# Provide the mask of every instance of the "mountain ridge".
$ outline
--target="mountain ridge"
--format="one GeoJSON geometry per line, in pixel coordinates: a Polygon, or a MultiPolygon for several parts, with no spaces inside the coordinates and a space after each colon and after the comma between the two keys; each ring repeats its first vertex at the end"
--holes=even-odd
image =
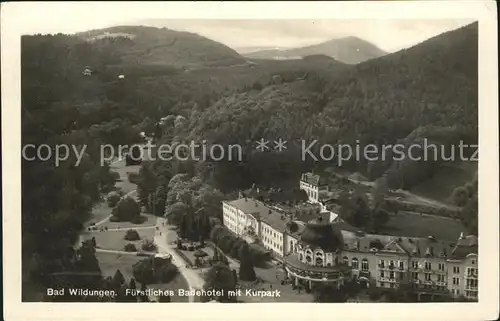
{"type": "Polygon", "coordinates": [[[126,64],[149,64],[196,67],[197,66],[211,66],[228,65],[244,63],[245,59],[233,49],[221,43],[195,33],[174,30],[166,28],[161,28],[146,26],[121,25],[107,28],[90,30],[88,31],[77,33],[76,36],[91,42],[99,41],[106,42],[115,42],[115,47],[113,48],[126,64]]]}
{"type": "Polygon", "coordinates": [[[353,36],[349,36],[344,38],[332,39],[318,44],[283,50],[266,50],[249,53],[244,53],[243,56],[248,58],[273,59],[288,59],[320,54],[329,56],[341,62],[348,64],[356,64],[368,60],[380,57],[388,53],[369,42],[360,38],[353,36]]]}

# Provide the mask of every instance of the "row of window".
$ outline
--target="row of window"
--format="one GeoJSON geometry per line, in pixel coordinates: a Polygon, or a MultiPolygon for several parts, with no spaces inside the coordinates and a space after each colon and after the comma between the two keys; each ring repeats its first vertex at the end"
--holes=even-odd
{"type": "MultiPolygon", "coordinates": [[[[424,280],[427,281],[432,281],[432,273],[424,273],[424,280]]],[[[437,275],[437,282],[445,282],[445,276],[443,275],[437,275]]],[[[419,280],[419,273],[417,272],[412,272],[412,276],[413,280],[419,280]]]]}
{"type": "Polygon", "coordinates": [[[279,238],[277,239],[282,240],[282,234],[278,232],[278,233],[273,229],[265,225],[262,225],[262,229],[264,234],[270,235],[275,238],[279,238]]]}
{"type": "MultiPolygon", "coordinates": [[[[362,259],[361,264],[361,270],[364,271],[368,271],[369,269],[369,264],[367,259],[362,259]]],[[[352,269],[359,269],[359,260],[356,258],[352,258],[351,261],[351,265],[350,265],[352,269]]],[[[343,263],[347,265],[349,265],[349,261],[348,257],[344,256],[343,259],[343,263]]]]}

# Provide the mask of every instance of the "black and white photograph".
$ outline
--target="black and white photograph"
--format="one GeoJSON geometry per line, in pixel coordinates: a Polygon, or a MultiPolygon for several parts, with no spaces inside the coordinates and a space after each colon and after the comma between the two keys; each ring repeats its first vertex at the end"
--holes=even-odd
{"type": "MultiPolygon", "coordinates": [[[[483,27],[479,16],[441,17],[435,12],[429,18],[392,15],[385,18],[334,15],[304,18],[286,17],[287,2],[269,4],[269,8],[283,10],[279,19],[257,14],[267,8],[264,2],[254,4],[254,17],[228,14],[238,3],[199,3],[197,16],[173,18],[150,3],[127,3],[148,10],[125,13],[126,3],[48,3],[45,12],[58,8],[53,14],[29,13],[39,17],[24,26],[18,21],[19,54],[12,63],[18,71],[18,105],[2,104],[2,158],[15,146],[15,168],[10,160],[3,160],[3,190],[21,194],[14,198],[4,196],[4,202],[19,200],[18,212],[4,209],[4,221],[19,221],[10,231],[19,245],[17,276],[21,303],[99,303],[98,308],[139,307],[104,303],[170,303],[162,310],[194,310],[180,303],[292,303],[295,310],[313,304],[310,309],[330,303],[369,303],[343,306],[358,310],[375,303],[381,313],[391,313],[384,303],[455,303],[447,309],[496,301],[489,316],[498,312],[498,235],[488,225],[498,226],[498,98],[495,88],[486,95],[480,86],[490,86],[481,75],[480,42],[492,42],[487,55],[494,61],[488,76],[498,78],[496,37],[480,37],[483,27]],[[208,16],[219,6],[228,10],[223,17],[208,16]],[[478,262],[493,260],[487,272],[478,262]],[[17,184],[6,182],[6,175],[16,176],[17,184]],[[16,119],[20,121],[15,130],[8,129],[16,119]],[[487,147],[478,143],[487,137],[487,147]]],[[[496,22],[495,3],[482,3],[493,8],[489,20],[496,22]]],[[[361,10],[366,4],[360,1],[351,3],[361,10]]],[[[15,246],[4,236],[4,248],[15,246]]],[[[223,315],[226,305],[213,306],[223,315]]],[[[2,70],[7,62],[2,50],[2,70]]],[[[22,15],[20,9],[6,12],[22,15]]],[[[320,11],[321,1],[312,6],[320,11]]]]}

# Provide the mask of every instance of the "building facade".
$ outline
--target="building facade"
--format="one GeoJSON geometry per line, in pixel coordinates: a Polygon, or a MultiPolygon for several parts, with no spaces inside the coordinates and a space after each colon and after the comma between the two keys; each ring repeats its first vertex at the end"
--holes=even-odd
{"type": "Polygon", "coordinates": [[[297,282],[304,282],[310,286],[315,282],[332,282],[340,286],[346,278],[352,277],[365,286],[389,289],[410,289],[422,296],[437,296],[448,295],[475,300],[478,296],[478,277],[477,236],[462,236],[455,242],[437,240],[432,237],[418,238],[368,234],[343,222],[325,222],[317,223],[291,222],[285,215],[276,211],[260,201],[248,198],[241,198],[236,200],[223,203],[223,224],[230,230],[250,243],[258,243],[273,253],[274,257],[284,263],[288,274],[297,282]],[[296,227],[292,232],[291,225],[296,227]]]}
{"type": "Polygon", "coordinates": [[[299,184],[300,189],[305,191],[307,193],[309,202],[314,203],[318,203],[320,198],[320,194],[323,193],[328,192],[328,184],[318,175],[311,173],[303,173],[301,177],[299,184]]]}

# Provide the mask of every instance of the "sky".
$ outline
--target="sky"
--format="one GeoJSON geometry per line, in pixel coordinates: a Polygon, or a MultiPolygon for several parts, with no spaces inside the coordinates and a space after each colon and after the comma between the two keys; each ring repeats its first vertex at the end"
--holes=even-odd
{"type": "Polygon", "coordinates": [[[135,22],[146,25],[171,28],[170,29],[194,32],[225,44],[236,49],[244,47],[299,47],[323,42],[328,40],[350,36],[355,36],[368,41],[374,44],[383,50],[390,52],[414,45],[439,34],[468,24],[472,22],[467,20],[357,20],[178,20],[149,19],[135,22]]]}
{"type": "MultiPolygon", "coordinates": [[[[49,33],[72,33],[120,25],[149,25],[197,33],[237,49],[244,47],[297,47],[314,44],[333,39],[349,36],[356,36],[374,44],[383,50],[391,52],[414,45],[439,34],[469,24],[476,20],[460,16],[446,18],[446,14],[453,8],[439,12],[425,9],[419,4],[403,4],[415,6],[400,10],[395,6],[400,4],[389,4],[355,3],[345,4],[341,12],[328,9],[327,5],[333,8],[340,8],[338,4],[331,4],[320,2],[302,7],[298,6],[301,2],[287,3],[285,8],[282,3],[268,3],[247,4],[243,7],[234,2],[228,4],[195,2],[182,4],[165,2],[140,4],[136,3],[105,2],[79,3],[71,2],[67,4],[50,2],[44,3],[10,3],[9,22],[22,34],[49,33]],[[359,19],[360,14],[374,18],[359,19]],[[261,19],[268,16],[277,17],[273,19],[261,19]],[[317,19],[310,19],[311,11],[317,19]],[[294,19],[283,19],[289,15],[294,19]],[[188,19],[178,19],[182,16],[188,19]],[[302,8],[309,8],[308,12],[302,8]],[[335,19],[328,19],[331,15],[335,19]]],[[[2,5],[3,14],[9,7],[2,5]]],[[[465,7],[462,11],[468,12],[465,7]]]]}

